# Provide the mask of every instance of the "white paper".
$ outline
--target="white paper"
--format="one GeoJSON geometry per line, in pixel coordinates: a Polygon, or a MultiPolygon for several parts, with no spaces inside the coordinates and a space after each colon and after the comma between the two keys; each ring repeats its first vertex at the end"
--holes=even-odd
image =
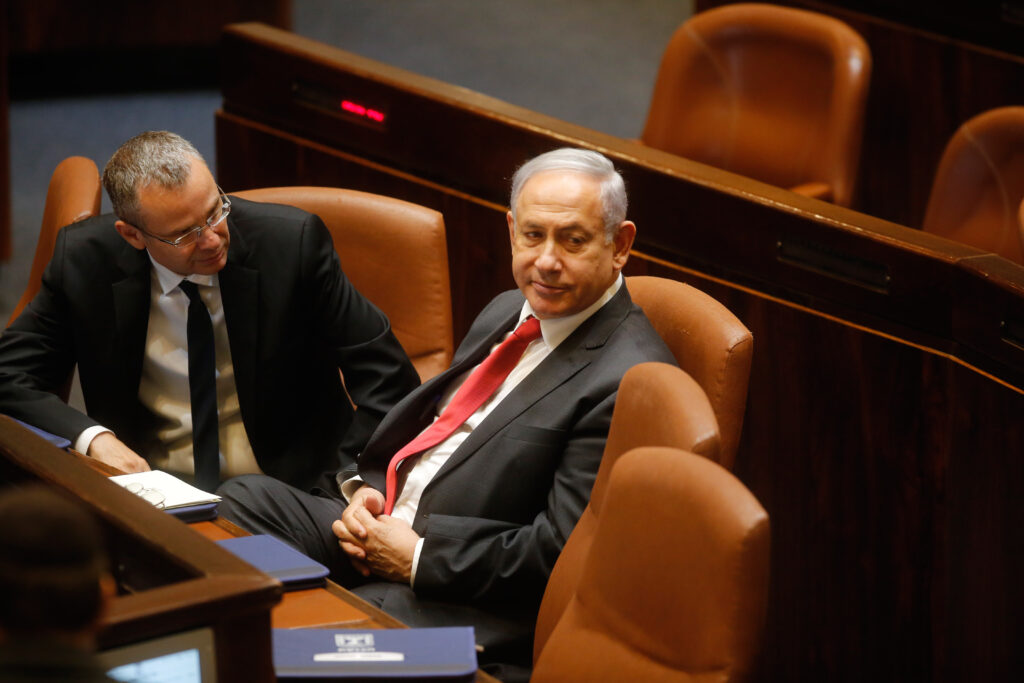
{"type": "Polygon", "coordinates": [[[150,471],[111,476],[110,480],[123,487],[133,483],[140,483],[145,490],[155,490],[164,496],[163,504],[157,506],[167,509],[221,501],[220,497],[206,492],[189,484],[166,472],[154,470],[150,471]]]}

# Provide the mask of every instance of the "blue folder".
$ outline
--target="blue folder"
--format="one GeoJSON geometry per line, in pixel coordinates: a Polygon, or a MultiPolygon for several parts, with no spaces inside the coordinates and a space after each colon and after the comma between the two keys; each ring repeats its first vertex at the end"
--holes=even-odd
{"type": "Polygon", "coordinates": [[[473,627],[466,626],[429,628],[349,630],[306,628],[273,630],[273,654],[275,670],[278,680],[290,682],[337,680],[348,682],[380,682],[384,680],[419,681],[432,683],[473,681],[477,667],[473,627]]]}
{"type": "Polygon", "coordinates": [[[60,437],[42,429],[29,424],[15,418],[10,418],[37,435],[45,439],[58,448],[65,449],[71,446],[71,441],[64,437],[60,437]]]}
{"type": "Polygon", "coordinates": [[[267,535],[252,535],[220,540],[216,542],[258,569],[281,581],[285,590],[296,590],[323,585],[329,572],[328,568],[274,537],[267,535]]]}
{"type": "Polygon", "coordinates": [[[218,515],[218,502],[211,502],[187,506],[168,509],[165,511],[186,523],[191,523],[216,519],[218,515]]]}

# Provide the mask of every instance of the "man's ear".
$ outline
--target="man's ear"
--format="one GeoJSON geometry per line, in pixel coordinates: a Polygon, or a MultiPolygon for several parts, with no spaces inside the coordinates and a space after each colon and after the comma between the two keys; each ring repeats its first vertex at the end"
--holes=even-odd
{"type": "Polygon", "coordinates": [[[145,249],[146,245],[141,234],[137,228],[121,220],[115,221],[115,228],[122,238],[135,248],[139,250],[145,249]]]}
{"type": "Polygon", "coordinates": [[[515,224],[512,212],[508,211],[506,215],[509,231],[510,241],[513,245],[515,241],[515,224]]]}
{"type": "Polygon", "coordinates": [[[627,262],[630,250],[634,241],[636,234],[636,225],[631,221],[624,221],[620,225],[613,239],[614,248],[613,259],[613,263],[617,271],[621,270],[627,262]]]}

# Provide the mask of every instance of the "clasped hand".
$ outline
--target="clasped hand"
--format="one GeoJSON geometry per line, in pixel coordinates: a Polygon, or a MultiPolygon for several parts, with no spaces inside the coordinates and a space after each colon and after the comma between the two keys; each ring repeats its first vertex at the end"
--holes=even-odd
{"type": "Polygon", "coordinates": [[[332,531],[338,537],[340,546],[347,555],[354,568],[364,576],[376,575],[389,580],[408,583],[411,575],[413,557],[419,537],[406,521],[383,514],[385,502],[383,493],[365,484],[353,494],[341,518],[333,523],[332,531]]]}

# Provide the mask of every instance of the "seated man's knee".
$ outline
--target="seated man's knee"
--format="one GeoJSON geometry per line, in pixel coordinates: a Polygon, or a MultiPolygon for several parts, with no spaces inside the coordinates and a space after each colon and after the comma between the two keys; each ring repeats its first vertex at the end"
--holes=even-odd
{"type": "Polygon", "coordinates": [[[255,474],[248,474],[235,477],[221,484],[215,493],[222,499],[218,505],[218,511],[220,515],[233,521],[240,516],[247,517],[255,510],[259,510],[275,499],[277,489],[288,485],[265,475],[255,474]]]}

